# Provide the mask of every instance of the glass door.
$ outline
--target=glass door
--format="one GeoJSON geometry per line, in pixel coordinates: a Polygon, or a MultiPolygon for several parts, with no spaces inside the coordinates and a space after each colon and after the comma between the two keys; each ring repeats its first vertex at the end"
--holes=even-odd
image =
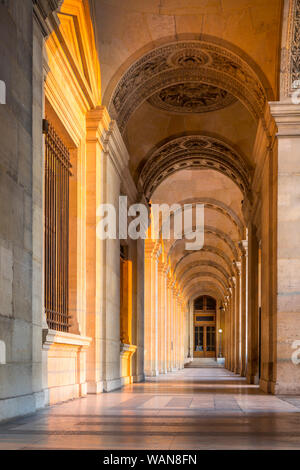
{"type": "Polygon", "coordinates": [[[193,357],[216,357],[216,300],[209,296],[201,296],[194,301],[194,350],[193,357]]]}
{"type": "Polygon", "coordinates": [[[205,339],[204,328],[206,327],[200,326],[195,326],[195,330],[194,349],[195,353],[196,351],[197,357],[204,357],[204,337],[205,339]]]}
{"type": "Polygon", "coordinates": [[[206,329],[206,349],[205,347],[206,357],[208,357],[215,356],[216,350],[216,336],[215,327],[213,326],[207,326],[206,329]]]}

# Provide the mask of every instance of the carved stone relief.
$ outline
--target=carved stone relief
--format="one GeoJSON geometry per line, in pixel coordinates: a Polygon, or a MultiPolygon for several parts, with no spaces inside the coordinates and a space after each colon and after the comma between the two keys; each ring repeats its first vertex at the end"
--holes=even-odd
{"type": "Polygon", "coordinates": [[[146,197],[150,198],[153,192],[164,179],[177,171],[184,169],[213,169],[222,173],[230,178],[241,190],[244,194],[248,193],[250,185],[251,172],[245,161],[233,148],[217,139],[209,136],[188,135],[175,138],[165,143],[153,151],[149,154],[139,176],[139,183],[146,197]]]}
{"type": "Polygon", "coordinates": [[[218,110],[227,106],[236,101],[236,99],[226,91],[214,86],[198,83],[181,83],[163,89],[151,97],[148,101],[149,103],[158,108],[175,113],[200,113],[218,110]]]}
{"type": "Polygon", "coordinates": [[[202,41],[192,40],[173,43],[160,47],[146,54],[131,66],[119,82],[114,92],[109,105],[109,112],[112,118],[117,120],[119,128],[123,133],[131,113],[147,99],[153,104],[167,110],[175,112],[198,112],[211,111],[230,104],[236,99],[240,99],[257,120],[263,114],[266,98],[265,92],[255,73],[249,65],[236,54],[218,45],[202,41]]]}

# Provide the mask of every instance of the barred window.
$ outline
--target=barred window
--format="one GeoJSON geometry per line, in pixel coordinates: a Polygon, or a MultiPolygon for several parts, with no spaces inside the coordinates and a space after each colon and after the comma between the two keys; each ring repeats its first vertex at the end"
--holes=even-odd
{"type": "Polygon", "coordinates": [[[52,329],[68,333],[70,325],[69,304],[69,181],[71,173],[70,153],[50,123],[46,120],[44,120],[43,130],[45,135],[45,227],[44,240],[45,258],[44,266],[45,270],[44,274],[45,280],[45,309],[48,326],[52,329]]]}

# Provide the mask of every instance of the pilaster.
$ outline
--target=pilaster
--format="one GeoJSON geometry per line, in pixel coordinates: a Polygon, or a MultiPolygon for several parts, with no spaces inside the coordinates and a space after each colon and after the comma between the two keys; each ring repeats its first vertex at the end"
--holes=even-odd
{"type": "Polygon", "coordinates": [[[277,267],[277,297],[274,301],[276,307],[273,321],[274,335],[273,340],[277,350],[273,352],[272,359],[274,370],[269,373],[268,384],[264,384],[264,390],[267,386],[271,392],[281,394],[300,394],[300,370],[297,364],[297,345],[300,340],[300,298],[299,294],[300,278],[300,246],[299,242],[300,220],[299,210],[300,190],[300,162],[299,158],[300,146],[300,105],[290,102],[281,103],[270,103],[271,113],[277,125],[277,150],[278,154],[277,185],[277,220],[278,228],[276,249],[277,267]]]}

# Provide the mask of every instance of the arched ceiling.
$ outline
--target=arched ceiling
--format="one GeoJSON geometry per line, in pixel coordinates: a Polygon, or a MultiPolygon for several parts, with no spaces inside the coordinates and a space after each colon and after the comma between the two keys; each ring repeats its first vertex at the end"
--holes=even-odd
{"type": "Polygon", "coordinates": [[[280,40],[282,0],[139,0],[90,0],[92,8],[100,58],[101,58],[102,88],[104,96],[110,85],[115,86],[112,82],[114,78],[118,81],[120,77],[115,76],[118,70],[122,76],[128,69],[129,65],[151,50],[163,43],[165,38],[175,38],[187,34],[196,36],[209,35],[218,39],[220,43],[224,44],[228,42],[249,56],[264,73],[270,83],[275,96],[277,92],[278,80],[276,73],[276,63],[280,40]]]}
{"type": "MultiPolygon", "coordinates": [[[[240,243],[245,237],[245,225],[242,212],[242,201],[244,196],[241,189],[232,178],[213,169],[185,169],[171,174],[158,185],[151,196],[152,205],[166,203],[171,205],[175,202],[182,207],[186,204],[204,204],[204,245],[202,249],[197,251],[186,251],[186,239],[176,239],[164,240],[164,247],[168,254],[169,262],[178,282],[183,290],[184,295],[190,297],[193,292],[203,288],[207,283],[211,283],[210,288],[218,298],[225,298],[230,279],[235,275],[234,263],[240,260],[241,252],[240,243]]],[[[192,225],[190,229],[195,231],[194,219],[191,219],[192,225]]],[[[173,214],[171,214],[171,228],[173,228],[173,214]]]]}
{"type": "Polygon", "coordinates": [[[145,162],[138,174],[139,184],[147,198],[151,198],[153,192],[163,179],[176,172],[186,169],[206,169],[210,168],[227,176],[240,188],[246,196],[249,190],[251,175],[251,169],[245,158],[222,139],[206,135],[199,132],[190,134],[178,136],[172,136],[166,141],[159,143],[145,158],[145,162]]]}
{"type": "MultiPolygon", "coordinates": [[[[185,296],[189,299],[206,292],[224,301],[242,251],[241,242],[246,236],[246,229],[242,208],[243,201],[251,198],[251,185],[255,164],[254,146],[259,118],[263,121],[267,102],[278,98],[279,66],[279,54],[281,35],[282,0],[90,0],[92,9],[101,67],[103,102],[112,117],[117,122],[130,156],[130,170],[139,190],[154,204],[204,204],[204,247],[198,251],[186,251],[185,240],[164,240],[164,246],[172,269],[185,296]]],[[[193,219],[191,229],[195,228],[193,219]]]]}

